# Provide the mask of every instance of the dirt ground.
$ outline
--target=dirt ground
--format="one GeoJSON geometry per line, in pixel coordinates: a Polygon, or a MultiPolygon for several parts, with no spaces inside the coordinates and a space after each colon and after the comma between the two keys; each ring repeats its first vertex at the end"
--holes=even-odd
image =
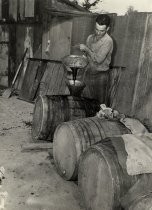
{"type": "Polygon", "coordinates": [[[0,187],[0,193],[6,191],[8,194],[7,198],[5,202],[5,209],[8,210],[77,210],[84,210],[83,204],[81,200],[81,196],[77,185],[73,182],[66,181],[61,178],[56,172],[54,166],[53,161],[47,151],[37,151],[23,152],[22,146],[29,142],[33,142],[30,135],[31,130],[32,114],[34,105],[18,99],[14,96],[7,99],[0,97],[0,168],[2,165],[5,169],[5,180],[4,178],[0,187]]]}

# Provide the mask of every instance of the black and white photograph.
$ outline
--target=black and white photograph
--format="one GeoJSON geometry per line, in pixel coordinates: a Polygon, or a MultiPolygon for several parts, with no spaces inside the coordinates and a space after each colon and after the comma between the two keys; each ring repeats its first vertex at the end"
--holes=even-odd
{"type": "Polygon", "coordinates": [[[0,210],[152,210],[152,0],[34,0],[0,0],[0,210]]]}

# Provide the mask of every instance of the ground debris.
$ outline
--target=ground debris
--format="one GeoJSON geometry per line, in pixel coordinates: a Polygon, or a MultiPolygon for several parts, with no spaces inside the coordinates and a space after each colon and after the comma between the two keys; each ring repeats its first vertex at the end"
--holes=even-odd
{"type": "Polygon", "coordinates": [[[31,127],[32,126],[32,122],[30,121],[22,121],[25,125],[27,127],[31,127]]]}
{"type": "Polygon", "coordinates": [[[10,127],[7,128],[5,127],[1,129],[5,131],[6,130],[10,130],[16,128],[20,128],[22,126],[14,126],[10,127]]]}
{"type": "Polygon", "coordinates": [[[0,210],[4,210],[5,202],[8,195],[9,194],[5,191],[6,192],[0,192],[0,210]]]}

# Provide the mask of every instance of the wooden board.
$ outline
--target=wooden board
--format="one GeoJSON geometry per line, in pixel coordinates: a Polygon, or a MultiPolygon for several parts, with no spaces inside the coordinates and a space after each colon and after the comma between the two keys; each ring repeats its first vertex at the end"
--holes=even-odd
{"type": "Polygon", "coordinates": [[[95,16],[77,16],[73,18],[72,34],[71,45],[71,53],[74,54],[79,54],[81,55],[82,53],[79,48],[80,47],[76,47],[80,44],[83,43],[85,44],[88,36],[93,33],[95,25],[95,16]]]}
{"type": "Polygon", "coordinates": [[[23,145],[22,146],[22,152],[39,151],[47,151],[51,149],[53,149],[53,144],[52,143],[48,143],[44,142],[46,143],[30,143],[23,145]]]}
{"type": "Polygon", "coordinates": [[[8,44],[0,44],[0,75],[3,76],[7,76],[8,74],[8,44]]]}
{"type": "Polygon", "coordinates": [[[36,93],[34,85],[35,84],[35,80],[37,76],[38,71],[40,63],[40,61],[29,61],[25,75],[22,85],[21,90],[19,94],[19,98],[27,101],[33,101],[33,95],[36,93]]]}
{"type": "MultiPolygon", "coordinates": [[[[33,28],[31,28],[27,25],[23,24],[18,24],[16,28],[16,37],[18,37],[18,39],[16,41],[16,63],[18,66],[20,62],[24,53],[25,49],[25,47],[29,48],[29,47],[29,45],[32,50],[33,46],[33,42],[32,44],[33,38],[33,28]],[[31,45],[28,44],[30,41],[31,45]]],[[[29,52],[30,50],[28,49],[26,56],[25,57],[23,67],[20,72],[17,79],[15,86],[18,91],[20,91],[25,74],[27,63],[27,59],[30,55],[29,52]]]]}
{"type": "Polygon", "coordinates": [[[34,16],[35,12],[34,14],[35,10],[35,0],[25,0],[25,17],[34,17],[34,16]]]}
{"type": "Polygon", "coordinates": [[[142,48],[140,54],[140,59],[138,68],[138,72],[136,82],[132,107],[132,112],[138,117],[142,120],[144,121],[146,119],[150,121],[148,122],[152,125],[152,81],[152,73],[151,68],[152,70],[152,64],[151,60],[152,56],[152,14],[150,14],[147,16],[147,20],[145,26],[145,34],[144,36],[142,48]]]}
{"type": "Polygon", "coordinates": [[[8,19],[9,15],[9,0],[2,0],[2,18],[4,19],[8,19]]]}
{"type": "Polygon", "coordinates": [[[17,15],[18,1],[16,0],[9,0],[9,18],[12,20],[17,21],[17,15]]]}
{"type": "Polygon", "coordinates": [[[10,45],[9,50],[9,68],[8,73],[9,85],[11,85],[11,83],[14,77],[16,70],[17,66],[16,65],[16,26],[15,28],[13,24],[11,25],[10,23],[9,28],[9,47],[10,45]]]}
{"type": "Polygon", "coordinates": [[[40,65],[39,65],[37,70],[37,74],[35,78],[32,92],[31,97],[32,99],[33,97],[33,100],[38,96],[39,92],[38,91],[40,84],[42,78],[45,72],[47,64],[47,62],[41,62],[40,60],[40,65]]]}
{"type": "Polygon", "coordinates": [[[114,43],[114,47],[112,59],[112,65],[121,66],[123,65],[123,61],[124,53],[125,48],[127,39],[126,40],[126,35],[128,28],[128,18],[129,20],[128,16],[117,16],[115,19],[115,23],[112,34],[113,39],[114,43]]]}
{"type": "Polygon", "coordinates": [[[56,17],[58,18],[53,18],[46,28],[47,31],[44,32],[42,44],[43,45],[42,58],[44,58],[54,60],[60,60],[65,56],[70,54],[71,42],[72,24],[72,20],[70,19],[66,19],[62,17],[56,17]],[[48,53],[46,53],[47,43],[48,45],[48,40],[50,40],[50,45],[48,53]]]}
{"type": "Polygon", "coordinates": [[[35,24],[34,26],[33,33],[34,31],[33,38],[33,57],[36,58],[40,58],[41,60],[42,56],[42,25],[38,24],[35,24]]]}
{"type": "Polygon", "coordinates": [[[2,0],[0,0],[0,20],[2,20],[2,0]]]}
{"type": "MultiPolygon", "coordinates": [[[[123,56],[121,57],[121,61],[122,65],[126,67],[126,69],[121,76],[121,80],[120,81],[119,86],[116,97],[116,104],[115,108],[124,113],[128,115],[132,115],[132,104],[137,74],[138,70],[138,66],[140,58],[140,53],[144,36],[145,27],[145,23],[147,16],[146,12],[142,14],[138,13],[136,15],[136,13],[129,16],[128,17],[127,24],[125,25],[126,29],[124,36],[125,36],[124,41],[123,56]]],[[[124,30],[124,26],[123,28],[119,28],[119,30],[124,30]]]]}
{"type": "Polygon", "coordinates": [[[62,63],[60,62],[54,61],[50,61],[52,62],[48,62],[47,65],[45,73],[41,81],[40,87],[40,91],[41,95],[67,95],[69,93],[66,88],[64,73],[64,69],[62,63]]]}
{"type": "Polygon", "coordinates": [[[9,49],[7,41],[6,43],[4,42],[3,44],[3,41],[1,45],[0,43],[0,86],[8,87],[8,66],[9,60],[8,55],[9,49]]]}
{"type": "Polygon", "coordinates": [[[19,63],[21,59],[24,52],[24,44],[26,33],[26,28],[27,26],[22,24],[18,24],[16,28],[16,37],[18,37],[16,40],[16,60],[17,64],[19,63]]]}
{"type": "Polygon", "coordinates": [[[41,59],[34,59],[34,58],[29,61],[25,75],[19,96],[19,98],[27,101],[31,101],[32,102],[35,98],[37,96],[40,94],[43,95],[67,95],[69,92],[66,91],[66,87],[64,75],[64,71],[63,66],[61,62],[55,61],[41,62],[41,59]]]}
{"type": "Polygon", "coordinates": [[[24,20],[25,14],[25,0],[19,0],[19,15],[21,20],[24,20]]]}

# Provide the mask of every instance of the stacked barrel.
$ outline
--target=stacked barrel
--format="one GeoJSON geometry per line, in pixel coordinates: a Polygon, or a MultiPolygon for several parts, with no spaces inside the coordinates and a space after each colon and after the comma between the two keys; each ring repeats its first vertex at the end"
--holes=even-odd
{"type": "Polygon", "coordinates": [[[56,128],[60,123],[72,120],[88,117],[94,116],[98,111],[100,107],[99,102],[93,99],[83,98],[84,97],[66,96],[65,95],[59,96],[50,96],[44,95],[46,96],[39,96],[36,101],[35,104],[33,115],[32,132],[33,139],[38,140],[53,140],[54,133],[56,128]]]}
{"type": "Polygon", "coordinates": [[[77,179],[78,171],[78,162],[79,164],[81,154],[85,151],[92,145],[100,141],[105,141],[103,140],[107,137],[112,137],[112,136],[125,134],[130,132],[127,128],[118,121],[117,120],[113,120],[99,119],[99,118],[95,116],[96,117],[85,118],[67,122],[60,124],[57,128],[54,135],[53,146],[53,154],[56,167],[58,172],[64,179],[69,180],[73,180],[77,179]]]}
{"type": "MultiPolygon", "coordinates": [[[[66,180],[78,180],[78,185],[80,189],[85,206],[87,210],[123,210],[123,199],[131,188],[131,191],[135,184],[140,181],[141,175],[135,176],[128,175],[127,168],[126,169],[127,154],[123,139],[123,134],[131,134],[131,131],[116,119],[101,119],[96,116],[92,117],[84,118],[62,123],[56,127],[53,142],[53,153],[54,161],[58,174],[66,180]]],[[[148,194],[147,198],[140,196],[137,200],[132,198],[131,202],[126,205],[124,209],[133,210],[150,210],[151,199],[151,195],[148,194]],[[140,208],[145,204],[147,206],[140,208]]],[[[144,126],[137,120],[135,120],[139,129],[140,126],[143,130],[144,126]]],[[[152,184],[152,176],[150,175],[147,179],[152,184]]]]}
{"type": "MultiPolygon", "coordinates": [[[[59,175],[66,180],[78,180],[78,185],[82,194],[82,197],[87,210],[122,210],[122,206],[123,201],[122,199],[135,183],[139,180],[140,176],[129,176],[126,169],[126,163],[127,155],[122,138],[122,134],[130,134],[131,130],[129,129],[116,118],[109,119],[101,118],[95,114],[101,109],[98,100],[81,97],[81,91],[75,92],[76,88],[70,90],[71,95],[40,95],[35,102],[32,127],[32,136],[34,140],[48,140],[53,142],[53,156],[56,169],[59,175]]],[[[134,201],[125,208],[129,210],[150,210],[151,200],[151,195],[138,200],[134,201]],[[141,208],[145,202],[146,206],[147,207],[141,208]]],[[[77,80],[73,80],[75,85],[77,80]]]]}

